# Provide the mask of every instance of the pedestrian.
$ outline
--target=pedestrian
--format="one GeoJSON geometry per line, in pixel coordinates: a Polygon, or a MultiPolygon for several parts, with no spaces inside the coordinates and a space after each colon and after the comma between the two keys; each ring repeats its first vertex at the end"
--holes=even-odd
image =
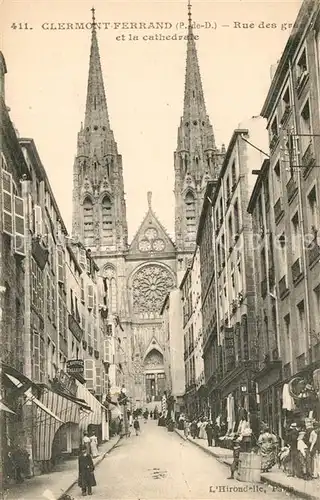
{"type": "Polygon", "coordinates": [[[149,414],[148,410],[146,409],[143,415],[144,417],[144,423],[147,423],[148,418],[149,414]]]}
{"type": "Polygon", "coordinates": [[[213,437],[213,425],[211,420],[210,419],[206,426],[205,430],[206,430],[208,445],[208,447],[212,447],[213,437]]]}
{"type": "Polygon", "coordinates": [[[276,464],[277,456],[277,449],[278,441],[276,436],[272,433],[270,431],[268,426],[265,426],[264,430],[260,435],[257,444],[259,448],[261,457],[261,468],[262,472],[267,472],[276,464]]]}
{"type": "Polygon", "coordinates": [[[237,471],[239,467],[240,449],[240,442],[236,440],[234,440],[233,443],[233,462],[232,462],[230,471],[231,473],[229,478],[227,479],[234,479],[234,475],[236,471],[237,471]]]}
{"type": "Polygon", "coordinates": [[[90,439],[88,435],[88,432],[86,431],[85,430],[84,435],[82,441],[82,445],[87,447],[87,452],[90,453],[91,453],[90,444],[90,439]]]}
{"type": "Polygon", "coordinates": [[[95,458],[97,457],[99,453],[98,452],[98,441],[94,431],[93,431],[90,438],[90,451],[93,458],[95,458]]]}
{"type": "Polygon", "coordinates": [[[196,420],[193,420],[190,427],[191,435],[193,439],[195,439],[197,435],[197,424],[196,420]]]}
{"type": "Polygon", "coordinates": [[[140,424],[138,419],[137,417],[134,421],[134,424],[133,424],[136,434],[136,436],[138,436],[140,431],[140,424]]]}
{"type": "Polygon", "coordinates": [[[189,439],[188,438],[190,431],[190,423],[188,419],[185,419],[184,424],[184,433],[185,439],[189,439]]]}
{"type": "Polygon", "coordinates": [[[83,446],[78,461],[79,470],[78,485],[81,488],[83,496],[92,495],[92,487],[96,485],[96,480],[94,474],[94,466],[92,458],[88,452],[86,446],[83,446]]]}

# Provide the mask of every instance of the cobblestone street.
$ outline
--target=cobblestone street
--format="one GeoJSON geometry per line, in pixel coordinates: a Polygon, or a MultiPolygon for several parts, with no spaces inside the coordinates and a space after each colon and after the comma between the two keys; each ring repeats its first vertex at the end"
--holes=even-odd
{"type": "MultiPolygon", "coordinates": [[[[229,473],[229,468],[208,455],[202,450],[195,447],[192,443],[186,442],[175,433],[169,433],[164,427],[158,427],[155,421],[148,421],[147,425],[141,422],[142,433],[137,437],[132,433],[130,438],[121,440],[111,453],[100,463],[95,472],[97,485],[93,490],[93,498],[118,500],[127,499],[135,500],[150,499],[226,499],[237,498],[245,500],[250,499],[258,499],[261,495],[274,499],[281,499],[288,498],[288,494],[275,491],[272,487],[262,484],[257,485],[242,483],[235,480],[227,480],[229,473]],[[252,490],[247,490],[246,486],[252,490]]],[[[79,487],[74,487],[69,493],[76,499],[82,498],[79,487]]]]}

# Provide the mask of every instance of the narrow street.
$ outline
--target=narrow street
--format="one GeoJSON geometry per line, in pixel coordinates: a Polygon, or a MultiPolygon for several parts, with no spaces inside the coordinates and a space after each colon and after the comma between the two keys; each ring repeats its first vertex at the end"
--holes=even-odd
{"type": "MultiPolygon", "coordinates": [[[[261,495],[274,499],[283,499],[288,498],[288,494],[275,491],[272,487],[262,484],[257,485],[242,483],[235,480],[227,480],[229,473],[229,468],[208,455],[202,450],[183,440],[175,432],[169,433],[164,427],[158,427],[156,421],[150,421],[146,424],[141,421],[141,434],[137,438],[133,433],[129,439],[123,438],[110,454],[100,463],[95,472],[97,485],[93,490],[92,498],[117,500],[128,499],[132,500],[153,499],[208,499],[212,498],[228,500],[235,497],[245,499],[258,499],[261,495]]],[[[70,493],[76,500],[82,498],[80,488],[74,487],[70,493]]]]}

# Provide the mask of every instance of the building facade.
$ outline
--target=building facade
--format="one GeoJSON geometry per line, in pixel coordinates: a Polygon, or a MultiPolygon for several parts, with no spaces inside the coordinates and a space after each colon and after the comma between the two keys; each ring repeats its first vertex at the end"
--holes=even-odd
{"type": "Polygon", "coordinates": [[[0,152],[1,156],[0,165],[0,299],[0,331],[1,353],[1,407],[0,418],[1,440],[1,465],[5,471],[6,456],[10,447],[22,446],[27,448],[29,444],[28,430],[23,426],[24,416],[24,397],[9,377],[15,376],[25,385],[26,389],[31,387],[30,380],[24,376],[25,366],[25,353],[24,349],[25,333],[25,280],[26,276],[24,262],[26,254],[25,229],[25,213],[23,199],[23,183],[30,178],[29,171],[20,147],[17,133],[11,120],[5,100],[5,84],[6,64],[2,53],[0,53],[0,152]]]}
{"type": "Polygon", "coordinates": [[[99,268],[99,275],[107,283],[108,303],[108,315],[119,317],[127,342],[126,346],[128,374],[125,385],[131,384],[132,396],[137,406],[161,400],[165,382],[164,353],[165,342],[160,311],[167,293],[179,285],[185,269],[186,258],[192,257],[195,248],[196,228],[206,182],[209,178],[216,176],[221,155],[215,145],[211,124],[206,112],[192,25],[190,17],[187,53],[183,118],[178,133],[178,148],[175,155],[176,243],[174,243],[152,209],[152,194],[148,192],[148,205],[146,214],[131,243],[128,242],[122,159],[111,127],[107,106],[100,60],[95,19],[93,19],[85,119],[78,136],[77,152],[74,164],[73,189],[73,239],[83,243],[86,248],[90,249],[99,268]]]}
{"type": "MultiPolygon", "coordinates": [[[[214,259],[214,251],[212,199],[216,183],[217,182],[211,181],[207,185],[198,228],[197,237],[197,243],[199,250],[197,257],[199,259],[201,299],[202,333],[202,341],[201,346],[202,350],[204,373],[208,402],[217,400],[216,394],[210,391],[210,387],[214,387],[213,381],[218,375],[218,341],[217,330],[216,297],[216,285],[214,259]]],[[[211,405],[209,404],[206,409],[210,414],[211,405]]]]}
{"type": "Polygon", "coordinates": [[[217,305],[217,341],[213,356],[216,360],[217,369],[213,378],[213,386],[209,390],[215,391],[214,416],[222,416],[222,421],[227,422],[227,430],[233,430],[236,426],[241,408],[252,414],[257,411],[256,388],[254,378],[258,348],[256,334],[255,307],[255,292],[253,276],[253,256],[254,238],[251,219],[246,210],[254,182],[253,170],[262,163],[263,155],[259,150],[263,150],[267,142],[264,120],[257,117],[245,122],[248,127],[235,130],[230,141],[212,200],[214,245],[214,268],[216,272],[215,282],[217,305]],[[250,144],[257,144],[257,149],[250,144]]]}
{"type": "Polygon", "coordinates": [[[319,153],[320,149],[319,82],[320,41],[319,28],[320,18],[319,2],[309,0],[304,2],[299,12],[296,23],[279,62],[261,113],[267,119],[270,142],[270,165],[263,168],[259,174],[250,209],[256,225],[262,221],[264,231],[270,225],[270,239],[274,248],[272,256],[270,240],[268,253],[255,264],[261,277],[267,276],[264,292],[269,294],[272,301],[268,308],[260,304],[260,312],[270,326],[264,328],[265,375],[261,374],[259,382],[265,417],[273,420],[267,408],[271,401],[273,409],[282,406],[282,423],[285,416],[292,419],[307,412],[307,401],[304,409],[295,404],[296,414],[286,400],[282,401],[283,386],[299,376],[302,384],[310,383],[312,387],[318,388],[319,350],[319,277],[320,273],[319,218],[319,153]],[[269,388],[265,380],[267,376],[275,383],[280,376],[274,374],[274,359],[277,355],[282,362],[282,378],[276,387],[269,388]]]}
{"type": "Polygon", "coordinates": [[[169,400],[173,398],[174,402],[173,410],[180,413],[184,411],[184,402],[183,398],[185,391],[185,369],[183,355],[183,341],[182,318],[182,306],[181,293],[180,289],[175,289],[170,291],[165,300],[161,310],[162,322],[165,338],[164,358],[165,374],[165,384],[166,398],[169,400]]]}

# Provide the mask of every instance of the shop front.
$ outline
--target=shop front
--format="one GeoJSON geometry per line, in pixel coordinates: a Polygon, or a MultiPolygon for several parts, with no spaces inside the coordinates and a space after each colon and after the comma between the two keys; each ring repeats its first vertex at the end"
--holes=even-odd
{"type": "Polygon", "coordinates": [[[275,435],[282,437],[280,393],[279,385],[282,379],[282,363],[280,359],[272,362],[266,362],[259,372],[256,374],[255,381],[257,384],[257,389],[259,396],[259,407],[260,421],[265,423],[275,435]]]}

